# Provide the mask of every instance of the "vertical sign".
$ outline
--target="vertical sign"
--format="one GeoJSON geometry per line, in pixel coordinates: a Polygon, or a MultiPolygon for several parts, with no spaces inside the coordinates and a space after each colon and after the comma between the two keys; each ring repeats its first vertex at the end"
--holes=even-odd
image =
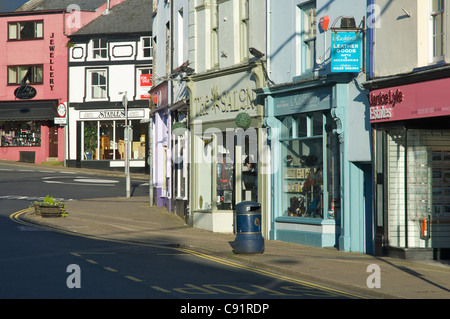
{"type": "Polygon", "coordinates": [[[54,81],[55,71],[54,67],[55,51],[55,34],[53,33],[51,33],[49,45],[49,58],[50,56],[49,64],[50,68],[49,71],[49,83],[51,91],[55,90],[54,89],[55,84],[54,81]]]}
{"type": "Polygon", "coordinates": [[[143,99],[149,99],[150,97],[149,93],[148,92],[150,89],[152,85],[151,78],[152,75],[150,74],[141,74],[140,77],[140,98],[143,99]]]}
{"type": "Polygon", "coordinates": [[[332,34],[331,47],[331,68],[332,72],[359,72],[361,68],[361,56],[362,51],[361,44],[361,33],[353,31],[337,31],[332,34]]]}

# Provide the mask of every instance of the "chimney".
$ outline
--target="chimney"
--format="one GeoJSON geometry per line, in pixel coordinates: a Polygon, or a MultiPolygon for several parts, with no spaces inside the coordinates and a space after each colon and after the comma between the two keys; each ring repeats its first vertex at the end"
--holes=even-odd
{"type": "Polygon", "coordinates": [[[107,0],[106,4],[106,8],[104,12],[103,11],[103,15],[108,15],[110,11],[110,0],[107,0]]]}

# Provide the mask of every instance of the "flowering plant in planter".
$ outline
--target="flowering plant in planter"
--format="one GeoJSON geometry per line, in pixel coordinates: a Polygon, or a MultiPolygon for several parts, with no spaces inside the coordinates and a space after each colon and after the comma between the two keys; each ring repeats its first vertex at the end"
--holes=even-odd
{"type": "Polygon", "coordinates": [[[68,216],[68,215],[65,209],[65,205],[60,201],[57,201],[48,195],[47,195],[42,202],[35,202],[31,205],[35,208],[35,213],[43,217],[64,217],[68,216]]]}

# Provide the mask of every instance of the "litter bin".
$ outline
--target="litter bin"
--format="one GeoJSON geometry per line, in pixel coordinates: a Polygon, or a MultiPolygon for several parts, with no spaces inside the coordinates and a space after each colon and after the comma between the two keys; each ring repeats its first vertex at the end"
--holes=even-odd
{"type": "Polygon", "coordinates": [[[237,204],[235,212],[235,225],[236,237],[233,246],[234,253],[264,253],[264,239],[261,233],[261,205],[256,202],[246,201],[237,204]]]}

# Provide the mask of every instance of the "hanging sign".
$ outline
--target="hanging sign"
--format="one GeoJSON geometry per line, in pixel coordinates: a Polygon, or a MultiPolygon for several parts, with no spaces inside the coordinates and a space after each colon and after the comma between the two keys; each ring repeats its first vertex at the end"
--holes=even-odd
{"type": "Polygon", "coordinates": [[[358,72],[361,70],[362,60],[362,56],[361,33],[353,31],[337,31],[332,33],[331,46],[331,68],[332,72],[358,72]]]}
{"type": "Polygon", "coordinates": [[[25,84],[21,84],[18,88],[15,89],[14,94],[17,99],[22,99],[26,100],[27,99],[31,99],[35,97],[37,93],[36,89],[34,87],[27,85],[29,84],[23,83],[25,84]]]}

